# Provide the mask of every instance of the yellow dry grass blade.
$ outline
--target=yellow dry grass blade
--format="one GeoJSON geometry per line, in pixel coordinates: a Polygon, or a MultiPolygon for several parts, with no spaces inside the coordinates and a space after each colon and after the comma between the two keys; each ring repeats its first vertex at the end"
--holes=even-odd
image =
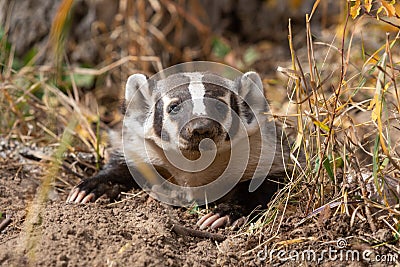
{"type": "Polygon", "coordinates": [[[65,27],[70,10],[71,12],[72,5],[74,1],[72,0],[63,0],[60,5],[58,10],[53,21],[52,26],[50,31],[50,35],[49,40],[51,48],[52,47],[54,55],[57,57],[61,56],[60,55],[61,49],[63,45],[63,31],[65,27]]]}
{"type": "Polygon", "coordinates": [[[314,4],[308,20],[309,22],[312,18],[312,17],[316,10],[320,2],[320,0],[316,0],[314,4]]]}
{"type": "Polygon", "coordinates": [[[378,75],[376,84],[374,97],[371,102],[370,107],[372,107],[371,119],[377,122],[378,131],[379,137],[379,142],[381,146],[382,150],[392,164],[400,171],[400,167],[395,160],[391,157],[390,152],[385,142],[384,130],[381,115],[382,117],[382,112],[383,100],[384,94],[391,82],[385,83],[386,67],[387,58],[388,56],[386,52],[384,52],[378,64],[380,68],[378,75]]]}

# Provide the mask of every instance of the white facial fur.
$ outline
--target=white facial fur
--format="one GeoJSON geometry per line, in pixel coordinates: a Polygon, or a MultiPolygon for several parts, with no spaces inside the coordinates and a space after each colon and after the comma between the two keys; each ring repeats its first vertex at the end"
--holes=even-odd
{"type": "Polygon", "coordinates": [[[205,88],[203,82],[202,84],[202,79],[203,75],[200,73],[185,73],[185,76],[189,78],[190,79],[190,83],[188,87],[193,103],[193,114],[196,115],[206,115],[206,108],[204,104],[205,88]]]}

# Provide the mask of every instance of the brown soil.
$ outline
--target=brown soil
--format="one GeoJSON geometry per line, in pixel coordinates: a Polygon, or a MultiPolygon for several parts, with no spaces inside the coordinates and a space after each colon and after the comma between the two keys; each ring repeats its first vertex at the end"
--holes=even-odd
{"type": "MultiPolygon", "coordinates": [[[[317,265],[316,260],[283,261],[276,257],[260,260],[266,248],[287,251],[313,249],[320,252],[336,245],[338,238],[346,238],[348,245],[347,249],[362,251],[369,250],[376,254],[385,255],[392,252],[391,247],[398,246],[399,242],[385,243],[392,240],[391,230],[382,222],[377,222],[378,233],[372,233],[369,224],[355,219],[355,223],[351,227],[350,218],[344,215],[331,215],[324,211],[317,219],[311,219],[300,225],[295,225],[303,218],[301,212],[294,210],[284,217],[279,231],[273,236],[269,227],[255,234],[251,230],[233,231],[225,228],[217,232],[227,238],[223,241],[214,241],[208,238],[193,237],[173,231],[173,224],[196,230],[195,224],[198,215],[186,209],[169,207],[150,198],[143,192],[136,190],[130,195],[123,196],[121,202],[111,203],[105,199],[86,205],[66,205],[65,200],[70,186],[60,186],[60,181],[75,184],[77,180],[73,175],[61,173],[54,189],[48,193],[48,200],[42,205],[34,205],[32,200],[38,197],[37,191],[47,165],[36,160],[29,160],[21,156],[21,149],[27,149],[24,145],[2,141],[3,145],[0,151],[0,200],[1,224],[7,216],[11,217],[11,224],[4,226],[0,236],[0,266],[192,266],[224,266],[317,265]],[[374,248],[369,244],[381,242],[386,244],[374,248]]],[[[326,266],[366,266],[371,264],[365,261],[345,261],[338,258],[334,260],[326,260],[322,263],[326,266]]],[[[387,261],[384,265],[394,265],[394,262],[387,261]]],[[[33,148],[42,152],[43,149],[33,148]]],[[[377,266],[382,263],[372,263],[377,266]]]]}

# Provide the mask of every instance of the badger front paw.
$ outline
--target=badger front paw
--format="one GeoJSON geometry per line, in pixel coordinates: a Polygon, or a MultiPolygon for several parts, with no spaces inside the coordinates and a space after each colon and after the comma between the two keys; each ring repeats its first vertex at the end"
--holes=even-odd
{"type": "Polygon", "coordinates": [[[244,208],[240,205],[226,204],[220,204],[214,211],[207,214],[201,217],[197,223],[201,230],[203,230],[209,227],[212,229],[214,229],[231,226],[232,228],[236,228],[244,225],[247,221],[246,212],[244,208]]]}
{"type": "Polygon", "coordinates": [[[101,179],[97,179],[97,177],[93,177],[82,181],[76,186],[72,189],[66,201],[68,203],[80,203],[84,204],[89,202],[93,202],[100,197],[105,194],[111,199],[115,199],[119,195],[122,190],[121,186],[117,184],[114,184],[108,181],[102,181],[101,179]]]}
{"type": "Polygon", "coordinates": [[[111,162],[102,170],[95,176],[82,181],[76,186],[72,189],[67,199],[66,203],[86,203],[94,201],[100,197],[105,194],[112,200],[116,199],[120,194],[123,190],[125,192],[135,187],[138,188],[131,175],[129,170],[125,164],[118,162],[111,162]]]}
{"type": "Polygon", "coordinates": [[[99,183],[99,181],[95,179],[91,178],[86,180],[82,181],[72,189],[66,201],[68,203],[86,203],[94,201],[102,195],[108,190],[106,189],[104,184],[99,183]]]}

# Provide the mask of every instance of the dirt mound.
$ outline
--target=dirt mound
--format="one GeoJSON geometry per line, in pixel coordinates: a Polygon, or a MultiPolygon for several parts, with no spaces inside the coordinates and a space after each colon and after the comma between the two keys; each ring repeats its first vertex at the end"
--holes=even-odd
{"type": "MultiPolygon", "coordinates": [[[[196,229],[195,224],[199,215],[184,208],[172,208],[152,199],[144,192],[137,190],[123,197],[123,201],[112,203],[102,198],[98,202],[85,205],[72,205],[64,203],[68,192],[50,191],[51,199],[35,210],[32,204],[36,189],[40,181],[39,174],[43,167],[26,167],[30,161],[21,162],[17,157],[13,160],[0,159],[1,194],[0,203],[3,221],[6,216],[11,216],[12,222],[1,231],[0,238],[0,265],[5,266],[187,266],[260,266],[274,263],[283,264],[295,263],[277,256],[278,251],[296,251],[300,253],[313,248],[317,253],[330,248],[335,249],[336,240],[344,239],[348,250],[371,251],[372,255],[391,255],[390,247],[395,245],[386,242],[392,241],[391,231],[382,221],[378,226],[379,230],[376,234],[371,233],[368,223],[355,218],[353,224],[347,215],[326,216],[324,212],[315,219],[310,219],[300,225],[302,217],[301,212],[288,212],[289,216],[283,219],[279,230],[272,235],[268,226],[260,232],[255,231],[255,223],[243,231],[219,230],[212,234],[220,234],[227,239],[218,242],[207,238],[194,237],[173,231],[173,223],[189,229],[196,229]],[[363,238],[385,243],[386,245],[375,248],[365,243],[363,238]],[[38,215],[31,229],[27,225],[27,213],[38,215]]],[[[354,266],[368,261],[361,259],[340,260],[354,266]]],[[[297,261],[317,264],[318,258],[307,260],[300,257],[297,261]]],[[[330,267],[335,262],[324,257],[321,263],[330,267]]],[[[396,264],[390,257],[385,264],[396,264]]],[[[67,181],[73,176],[64,175],[67,181]]]]}

